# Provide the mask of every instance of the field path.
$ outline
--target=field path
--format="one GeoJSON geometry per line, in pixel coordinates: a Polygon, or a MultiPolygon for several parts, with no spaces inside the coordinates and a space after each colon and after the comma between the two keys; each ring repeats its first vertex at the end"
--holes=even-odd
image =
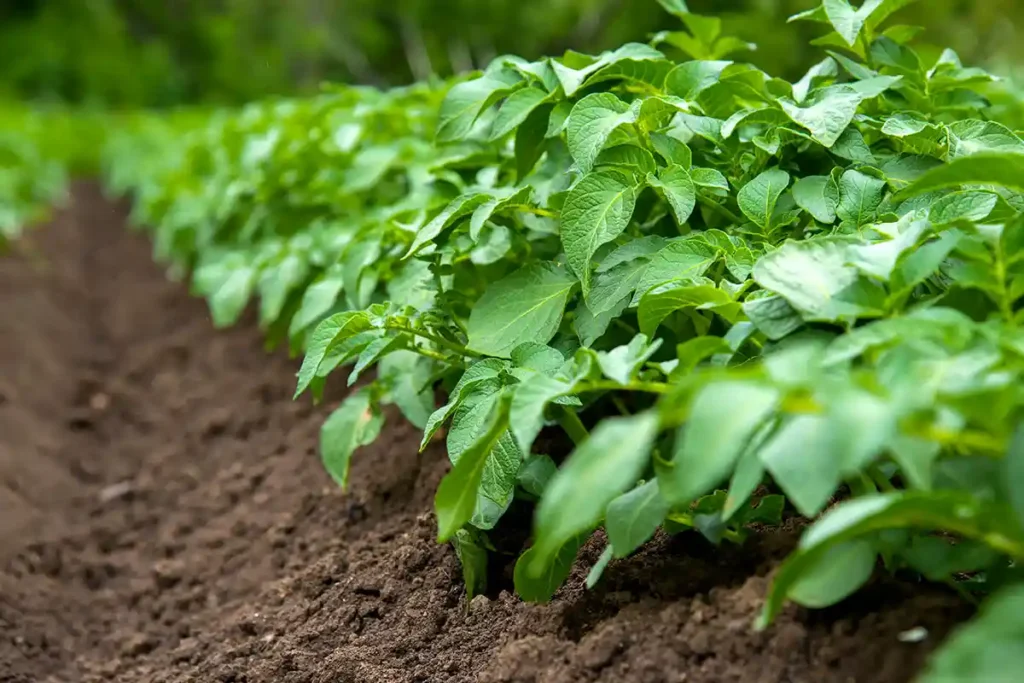
{"type": "Polygon", "coordinates": [[[492,567],[489,593],[466,605],[454,553],[433,541],[432,496],[448,465],[439,445],[419,456],[417,432],[389,413],[384,439],[355,457],[349,495],[341,493],[321,470],[316,450],[319,427],[344,390],[339,380],[322,408],[291,400],[297,363],[281,353],[267,353],[252,319],[228,331],[214,331],[205,306],[151,261],[147,240],[125,227],[126,206],[108,201],[91,184],[78,184],[70,207],[0,258],[0,683],[76,683],[80,681],[271,683],[573,683],[577,682],[674,683],[880,683],[908,681],[940,638],[966,613],[953,595],[882,580],[843,605],[814,615],[791,607],[769,633],[755,634],[749,629],[772,570],[793,540],[784,533],[716,550],[694,535],[659,537],[634,558],[612,564],[596,591],[583,590],[583,576],[602,549],[599,537],[587,544],[568,584],[550,606],[524,606],[511,593],[511,563],[524,535],[513,528],[492,567]],[[918,626],[928,630],[923,642],[902,642],[898,634],[918,626]]]}

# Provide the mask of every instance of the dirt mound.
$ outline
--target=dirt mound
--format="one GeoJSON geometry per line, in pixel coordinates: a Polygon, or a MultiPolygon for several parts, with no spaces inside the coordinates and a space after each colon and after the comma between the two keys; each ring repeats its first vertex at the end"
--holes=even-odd
{"type": "Polygon", "coordinates": [[[611,564],[597,590],[583,589],[585,570],[601,551],[602,538],[591,539],[572,578],[549,606],[526,606],[510,594],[513,553],[497,557],[491,593],[465,603],[455,554],[434,542],[431,496],[448,463],[440,447],[418,456],[418,434],[392,413],[382,439],[355,458],[349,495],[339,492],[322,471],[315,451],[320,424],[338,397],[319,409],[290,399],[297,363],[266,351],[252,321],[226,332],[213,331],[205,307],[151,263],[147,242],[124,227],[125,208],[104,201],[92,186],[79,186],[73,207],[0,260],[0,632],[0,683],[50,681],[355,683],[628,681],[638,683],[907,681],[966,609],[955,597],[935,589],[884,580],[834,609],[812,613],[792,608],[765,634],[750,630],[772,570],[793,540],[785,535],[760,537],[743,548],[713,549],[698,536],[658,537],[634,558],[611,564]],[[918,626],[927,630],[924,640],[899,635],[918,626]]]}

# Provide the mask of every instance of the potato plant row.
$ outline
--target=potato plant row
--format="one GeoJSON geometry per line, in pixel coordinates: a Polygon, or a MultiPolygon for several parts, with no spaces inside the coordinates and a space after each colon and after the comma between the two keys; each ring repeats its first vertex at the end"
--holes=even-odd
{"type": "Polygon", "coordinates": [[[924,681],[987,680],[1024,663],[1024,587],[1017,564],[1024,558],[1024,328],[1024,151],[1014,101],[1000,81],[947,51],[927,59],[911,47],[918,30],[888,20],[907,0],[830,1],[792,18],[820,24],[822,59],[794,84],[729,58],[750,46],[722,33],[719,19],[691,14],[681,0],[659,0],[680,28],[596,56],[575,52],[536,61],[500,56],[482,74],[388,91],[339,85],[309,99],[270,101],[208,115],[140,118],[111,139],[104,163],[110,188],[134,196],[136,222],[152,230],[157,257],[190,276],[220,326],[234,323],[253,299],[269,342],[304,355],[296,392],[320,397],[327,380],[356,386],[323,427],[321,453],[330,476],[346,487],[350,460],[384,430],[384,406],[393,405],[424,432],[423,446],[443,432],[452,466],[435,495],[439,539],[455,545],[470,596],[484,590],[490,539],[514,499],[535,505],[533,538],[515,566],[515,589],[524,600],[548,600],[567,577],[581,544],[602,528],[608,545],[587,581],[592,586],[610,561],[629,556],[659,530],[729,544],[793,514],[813,520],[775,579],[757,627],[767,627],[787,600],[820,608],[847,598],[876,571],[911,572],[987,601],[979,616],[934,659],[924,681]],[[577,445],[564,459],[537,446],[542,429],[558,426],[577,445]]]}

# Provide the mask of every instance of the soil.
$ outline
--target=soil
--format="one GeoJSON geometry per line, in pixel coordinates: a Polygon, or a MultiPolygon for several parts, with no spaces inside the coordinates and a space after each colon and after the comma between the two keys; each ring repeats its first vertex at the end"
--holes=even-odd
{"type": "Polygon", "coordinates": [[[524,605],[511,593],[512,554],[498,557],[489,593],[466,603],[454,552],[435,543],[430,503],[448,462],[439,445],[417,454],[419,434],[391,413],[382,439],[355,457],[349,493],[340,492],[321,469],[317,453],[318,430],[340,393],[321,407],[291,400],[297,363],[279,353],[267,353],[253,319],[227,331],[214,331],[204,305],[151,261],[148,242],[125,226],[126,206],[104,200],[92,185],[77,185],[72,205],[0,261],[0,683],[104,681],[144,682],[409,683],[415,682],[556,683],[592,682],[663,683],[800,683],[899,682],[911,680],[930,652],[970,611],[955,596],[924,585],[880,579],[840,606],[812,613],[792,606],[763,634],[751,629],[773,570],[794,541],[792,532],[765,532],[743,547],[712,548],[697,535],[659,536],[633,558],[611,564],[597,589],[585,591],[584,576],[603,546],[600,536],[589,541],[569,582],[547,606],[524,605]],[[922,627],[923,639],[900,636],[922,627]]]}

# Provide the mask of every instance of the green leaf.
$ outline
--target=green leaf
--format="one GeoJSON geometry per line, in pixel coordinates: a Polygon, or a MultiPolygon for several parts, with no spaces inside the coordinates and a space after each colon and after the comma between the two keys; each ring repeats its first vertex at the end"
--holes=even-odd
{"type": "Polygon", "coordinates": [[[539,454],[528,456],[525,460],[517,476],[517,484],[526,492],[538,498],[542,496],[550,481],[557,472],[557,466],[550,456],[539,454]]]}
{"type": "Polygon", "coordinates": [[[725,68],[733,63],[729,61],[708,61],[692,60],[678,65],[666,76],[665,89],[671,95],[676,96],[688,101],[695,101],[699,94],[712,85],[718,82],[722,72],[725,68]]]}
{"type": "Polygon", "coordinates": [[[523,452],[529,452],[534,441],[544,426],[544,412],[547,405],[558,397],[570,394],[573,390],[573,384],[545,373],[537,372],[515,386],[511,408],[511,431],[523,452]]]}
{"type": "Polygon", "coordinates": [[[442,480],[435,495],[435,510],[438,521],[438,542],[445,542],[451,539],[472,517],[477,505],[478,493],[488,456],[508,427],[508,405],[506,401],[502,401],[497,409],[490,411],[487,424],[481,436],[468,446],[461,454],[456,465],[442,480]]]}
{"type": "Polygon", "coordinates": [[[612,93],[595,93],[582,98],[573,108],[566,125],[568,147],[581,172],[585,174],[590,172],[598,155],[615,129],[624,124],[634,123],[637,119],[639,108],[627,105],[612,93]]]}
{"type": "Polygon", "coordinates": [[[547,602],[554,594],[570,574],[579,549],[589,534],[589,532],[568,539],[552,552],[543,556],[539,555],[536,546],[530,548],[520,556],[516,563],[513,576],[516,593],[526,602],[547,602]]]}
{"type": "Polygon", "coordinates": [[[440,108],[436,138],[438,142],[450,142],[459,140],[467,136],[482,111],[502,97],[506,95],[522,82],[519,76],[513,72],[505,70],[490,72],[476,79],[457,84],[450,89],[440,108]]]}
{"type": "Polygon", "coordinates": [[[948,161],[980,153],[1010,153],[1019,154],[1024,153],[1024,142],[1009,129],[998,123],[991,121],[969,120],[961,120],[948,124],[949,142],[948,161]]]}
{"type": "Polygon", "coordinates": [[[546,136],[548,131],[549,117],[548,108],[543,105],[534,109],[520,125],[516,130],[514,142],[514,150],[516,163],[517,181],[521,181],[529,175],[544,152],[546,136]]]}
{"type": "Polygon", "coordinates": [[[943,166],[939,166],[925,173],[899,194],[901,199],[937,190],[965,185],[997,185],[1024,192],[1024,155],[1012,153],[980,153],[969,156],[960,157],[943,166]]]}
{"type": "Polygon", "coordinates": [[[500,357],[508,357],[514,348],[526,342],[547,343],[557,332],[569,297],[577,281],[561,267],[552,263],[537,263],[518,270],[489,286],[472,310],[468,323],[469,347],[477,352],[500,357]]]}
{"type": "Polygon", "coordinates": [[[828,512],[803,534],[797,550],[790,555],[777,574],[758,623],[759,628],[765,628],[780,611],[794,584],[811,568],[817,565],[830,548],[885,529],[942,529],[971,539],[982,540],[1016,557],[1024,556],[1024,532],[1018,524],[1006,524],[1008,510],[1005,506],[962,491],[906,492],[867,495],[841,504],[828,512]]]}
{"type": "Polygon", "coordinates": [[[357,448],[372,443],[380,433],[384,420],[383,415],[371,401],[371,392],[367,387],[352,394],[330,415],[321,428],[320,441],[321,458],[327,472],[342,489],[346,490],[351,456],[357,448]]]}
{"type": "Polygon", "coordinates": [[[461,218],[474,212],[481,206],[488,204],[496,198],[491,192],[474,190],[453,199],[440,213],[418,230],[415,238],[406,253],[406,258],[412,255],[424,245],[433,240],[447,228],[461,218]]]}
{"type": "Polygon", "coordinates": [[[641,333],[652,337],[666,317],[675,311],[683,309],[713,310],[730,322],[734,321],[741,309],[740,305],[725,291],[709,284],[693,284],[689,279],[676,282],[670,282],[654,288],[643,295],[640,301],[637,314],[641,333]]]}
{"type": "Polygon", "coordinates": [[[826,237],[797,242],[789,240],[776,250],[763,256],[754,267],[753,277],[760,286],[783,297],[807,320],[820,320],[831,321],[868,314],[876,314],[881,303],[874,297],[883,293],[870,289],[858,289],[858,270],[848,264],[849,242],[846,238],[826,237]]]}
{"type": "Polygon", "coordinates": [[[928,215],[931,222],[936,225],[943,225],[959,221],[978,222],[984,220],[992,211],[996,205],[999,196],[994,193],[985,191],[963,191],[950,193],[932,205],[928,215]]]}
{"type": "Polygon", "coordinates": [[[884,181],[856,170],[851,169],[844,172],[839,181],[840,200],[835,214],[844,222],[859,227],[872,221],[876,214],[877,207],[881,204],[886,185],[884,181]]]}
{"type": "Polygon", "coordinates": [[[793,187],[793,197],[798,205],[813,216],[816,220],[824,224],[832,224],[837,219],[836,210],[839,204],[840,196],[839,188],[830,176],[807,176],[797,180],[793,187]]]}
{"type": "Polygon", "coordinates": [[[419,450],[422,452],[436,432],[461,404],[463,400],[470,392],[482,389],[481,385],[488,385],[488,391],[497,392],[503,385],[500,375],[508,367],[508,361],[499,359],[489,358],[476,362],[466,370],[450,394],[448,404],[434,411],[428,419],[419,450]]]}
{"type": "Polygon", "coordinates": [[[318,321],[332,309],[342,290],[343,281],[339,272],[331,270],[324,273],[319,280],[315,282],[306,289],[300,307],[290,323],[289,334],[293,337],[318,321]]]}
{"type": "Polygon", "coordinates": [[[547,99],[548,94],[539,88],[533,87],[526,87],[513,92],[500,107],[491,127],[490,139],[495,140],[499,139],[510,133],[523,123],[534,109],[547,99]]]}
{"type": "Polygon", "coordinates": [[[452,544],[461,565],[466,591],[466,598],[470,601],[477,595],[481,595],[486,591],[487,581],[487,566],[488,556],[486,547],[478,532],[466,529],[460,529],[451,539],[452,544]]]}
{"type": "Polygon", "coordinates": [[[330,316],[319,324],[311,336],[306,354],[298,374],[296,397],[305,391],[317,373],[324,358],[346,341],[358,334],[371,329],[373,325],[368,314],[363,311],[351,311],[330,316]]]}
{"type": "Polygon", "coordinates": [[[612,417],[601,422],[586,441],[578,446],[551,482],[536,511],[534,558],[530,565],[530,574],[538,575],[563,546],[576,536],[593,528],[601,519],[609,502],[638,480],[648,460],[658,427],[658,415],[648,412],[626,417],[612,417]]]}
{"type": "Polygon", "coordinates": [[[863,539],[856,539],[829,548],[814,564],[809,564],[800,577],[790,588],[789,597],[801,605],[812,608],[823,608],[834,604],[846,598],[868,581],[873,572],[876,562],[877,552],[871,543],[863,539]]]}
{"type": "Polygon", "coordinates": [[[882,133],[893,137],[902,138],[917,134],[926,129],[929,125],[928,121],[915,112],[900,112],[886,119],[881,129],[882,133]]]}
{"type": "Polygon", "coordinates": [[[657,176],[651,173],[647,174],[647,185],[656,188],[669,204],[676,222],[680,225],[685,225],[696,205],[696,191],[692,180],[688,171],[681,166],[673,165],[659,171],[657,176]]]}
{"type": "Polygon", "coordinates": [[[570,191],[562,211],[561,239],[569,266],[581,281],[585,296],[590,288],[590,262],[598,247],[615,239],[625,230],[633,214],[636,196],[635,184],[633,180],[621,172],[613,170],[601,170],[584,176],[570,191]]]}
{"type": "Polygon", "coordinates": [[[654,287],[674,280],[695,279],[703,276],[720,255],[719,250],[702,239],[686,238],[673,241],[651,257],[650,262],[644,270],[631,305],[638,305],[644,295],[654,287]]]}
{"type": "Polygon", "coordinates": [[[826,147],[832,147],[851,123],[861,102],[865,99],[865,95],[849,84],[842,84],[825,87],[812,92],[804,103],[798,104],[784,98],[778,101],[788,117],[795,123],[809,131],[815,140],[826,147]]]}
{"type": "Polygon", "coordinates": [[[1004,589],[988,598],[982,607],[978,616],[955,632],[932,658],[924,672],[919,679],[920,683],[962,683],[968,681],[1012,681],[1017,674],[1012,673],[1024,667],[1024,657],[1018,644],[1024,639],[1024,586],[1016,585],[1004,589]]]}
{"type": "Polygon", "coordinates": [[[709,492],[728,477],[748,441],[756,430],[775,410],[780,399],[778,392],[773,388],[751,382],[735,381],[723,381],[707,385],[694,397],[689,420],[679,431],[671,467],[658,471],[662,494],[672,506],[684,505],[709,492]]]}
{"type": "Polygon", "coordinates": [[[794,506],[802,514],[809,517],[816,515],[831,498],[840,482],[842,465],[837,454],[836,436],[828,419],[818,415],[796,415],[780,428],[761,450],[759,456],[761,461],[794,506]]]}
{"type": "Polygon", "coordinates": [[[669,510],[669,506],[659,493],[658,480],[652,480],[612,500],[608,505],[605,518],[605,527],[613,552],[613,557],[620,558],[628,556],[652,537],[669,510]]]}
{"type": "Polygon", "coordinates": [[[779,199],[782,194],[788,186],[790,179],[789,174],[777,168],[773,168],[763,172],[741,188],[737,196],[739,206],[744,215],[759,227],[766,233],[771,232],[771,219],[779,199]]]}
{"type": "Polygon", "coordinates": [[[424,429],[435,407],[433,387],[430,381],[432,369],[430,360],[412,351],[398,350],[387,355],[380,361],[378,374],[380,383],[387,387],[388,399],[399,407],[405,418],[418,428],[424,429]]]}
{"type": "Polygon", "coordinates": [[[629,344],[620,346],[610,351],[597,351],[597,358],[598,365],[605,376],[623,385],[629,384],[632,379],[642,366],[657,350],[661,346],[662,340],[658,339],[652,343],[648,343],[648,338],[642,334],[638,334],[631,340],[629,344]]]}

